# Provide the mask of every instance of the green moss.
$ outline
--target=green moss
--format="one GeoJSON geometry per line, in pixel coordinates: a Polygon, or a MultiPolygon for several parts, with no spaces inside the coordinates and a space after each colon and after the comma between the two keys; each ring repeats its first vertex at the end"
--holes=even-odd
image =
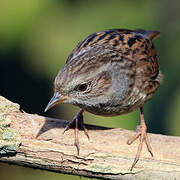
{"type": "Polygon", "coordinates": [[[6,116],[8,115],[2,114],[0,116],[0,127],[1,129],[9,126],[11,122],[11,119],[8,117],[6,116]]]}
{"type": "Polygon", "coordinates": [[[7,114],[18,111],[20,108],[19,104],[15,103],[12,102],[1,96],[0,97],[0,114],[7,114]]]}
{"type": "Polygon", "coordinates": [[[107,173],[111,173],[113,168],[115,167],[108,165],[110,166],[93,165],[92,164],[91,169],[94,173],[95,172],[107,173]]]}
{"type": "Polygon", "coordinates": [[[19,133],[17,131],[10,127],[11,122],[11,118],[8,116],[10,113],[18,111],[20,107],[19,106],[18,104],[13,103],[1,96],[0,97],[0,156],[8,156],[12,155],[16,153],[21,143],[21,137],[19,133]]]}
{"type": "Polygon", "coordinates": [[[19,133],[13,129],[9,127],[5,127],[7,128],[1,128],[0,131],[0,155],[7,156],[12,155],[16,153],[21,143],[21,137],[19,133]]]}
{"type": "Polygon", "coordinates": [[[0,115],[0,123],[4,121],[6,116],[4,115],[0,115]]]}

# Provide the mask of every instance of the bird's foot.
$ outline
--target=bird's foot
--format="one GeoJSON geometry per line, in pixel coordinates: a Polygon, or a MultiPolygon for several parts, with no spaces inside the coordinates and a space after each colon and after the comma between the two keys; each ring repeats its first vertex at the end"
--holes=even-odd
{"type": "Polygon", "coordinates": [[[138,161],[142,150],[143,143],[145,142],[146,145],[148,150],[152,157],[153,157],[152,149],[149,142],[147,135],[147,130],[146,126],[144,122],[141,122],[141,125],[138,127],[137,132],[134,136],[127,141],[127,144],[130,145],[137,139],[138,139],[139,137],[140,141],[137,152],[136,156],[130,170],[132,171],[132,170],[138,161]]]}
{"type": "Polygon", "coordinates": [[[75,137],[75,141],[74,146],[75,144],[77,151],[78,156],[79,154],[80,149],[79,142],[79,138],[78,133],[79,135],[79,129],[82,128],[84,132],[88,139],[89,139],[88,131],[87,130],[84,124],[83,117],[83,110],[81,109],[75,116],[72,121],[67,124],[65,128],[63,133],[64,133],[70,129],[70,128],[74,128],[75,137]]]}

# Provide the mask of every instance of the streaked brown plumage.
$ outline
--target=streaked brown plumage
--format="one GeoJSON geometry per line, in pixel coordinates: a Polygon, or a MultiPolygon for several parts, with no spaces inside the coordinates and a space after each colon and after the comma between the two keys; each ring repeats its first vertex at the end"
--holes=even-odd
{"type": "Polygon", "coordinates": [[[79,106],[81,109],[70,124],[66,127],[65,131],[69,129],[70,126],[75,125],[75,143],[79,155],[78,128],[78,124],[81,123],[87,136],[88,136],[87,131],[83,124],[83,110],[99,115],[106,116],[114,116],[130,112],[138,108],[141,110],[141,122],[140,127],[136,135],[129,140],[127,144],[130,144],[140,136],[140,143],[136,157],[131,169],[131,171],[139,159],[143,142],[145,142],[149,151],[153,156],[146,132],[146,126],[144,121],[143,106],[153,95],[159,86],[162,76],[159,69],[157,55],[153,45],[152,40],[158,36],[159,32],[155,31],[135,30],[134,31],[125,29],[114,29],[95,33],[89,36],[81,42],[76,47],[69,56],[64,67],[59,72],[55,80],[55,94],[45,109],[47,110],[56,104],[61,102],[70,103],[79,106]]]}

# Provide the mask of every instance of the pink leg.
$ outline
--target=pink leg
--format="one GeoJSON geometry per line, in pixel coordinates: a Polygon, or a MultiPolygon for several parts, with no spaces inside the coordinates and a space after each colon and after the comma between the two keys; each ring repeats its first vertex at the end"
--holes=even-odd
{"type": "Polygon", "coordinates": [[[144,118],[143,107],[140,108],[141,118],[140,127],[135,135],[136,136],[134,136],[127,141],[128,146],[129,145],[133,143],[136,139],[140,138],[140,142],[138,148],[136,156],[130,170],[132,171],[132,170],[138,161],[142,150],[143,142],[145,142],[148,150],[152,157],[153,157],[152,149],[149,142],[147,135],[147,129],[144,118]]]}
{"type": "Polygon", "coordinates": [[[79,135],[78,137],[79,131],[79,126],[81,126],[82,127],[84,132],[88,139],[89,139],[88,131],[87,130],[84,124],[83,119],[83,114],[84,110],[81,109],[75,116],[71,122],[70,121],[66,127],[65,126],[64,133],[70,129],[70,128],[74,128],[75,136],[75,143],[74,143],[77,149],[77,154],[79,155],[80,148],[79,145],[79,135]]]}

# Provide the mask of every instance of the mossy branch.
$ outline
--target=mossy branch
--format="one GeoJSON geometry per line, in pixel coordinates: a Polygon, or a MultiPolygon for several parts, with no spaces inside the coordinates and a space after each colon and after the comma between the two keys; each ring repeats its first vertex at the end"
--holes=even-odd
{"type": "Polygon", "coordinates": [[[82,131],[80,133],[80,156],[76,156],[76,149],[74,145],[74,131],[70,130],[63,135],[63,131],[67,121],[49,118],[31,114],[19,111],[19,105],[13,103],[2,97],[0,97],[0,156],[1,154],[0,162],[4,162],[52,171],[77,175],[81,176],[94,177],[106,179],[180,179],[180,137],[175,137],[153,134],[148,134],[150,139],[154,154],[154,158],[151,158],[145,147],[142,152],[140,160],[135,167],[132,172],[129,170],[134,159],[137,149],[138,141],[129,146],[125,143],[135,132],[122,129],[111,129],[87,125],[87,127],[90,137],[90,142],[82,131]]]}

